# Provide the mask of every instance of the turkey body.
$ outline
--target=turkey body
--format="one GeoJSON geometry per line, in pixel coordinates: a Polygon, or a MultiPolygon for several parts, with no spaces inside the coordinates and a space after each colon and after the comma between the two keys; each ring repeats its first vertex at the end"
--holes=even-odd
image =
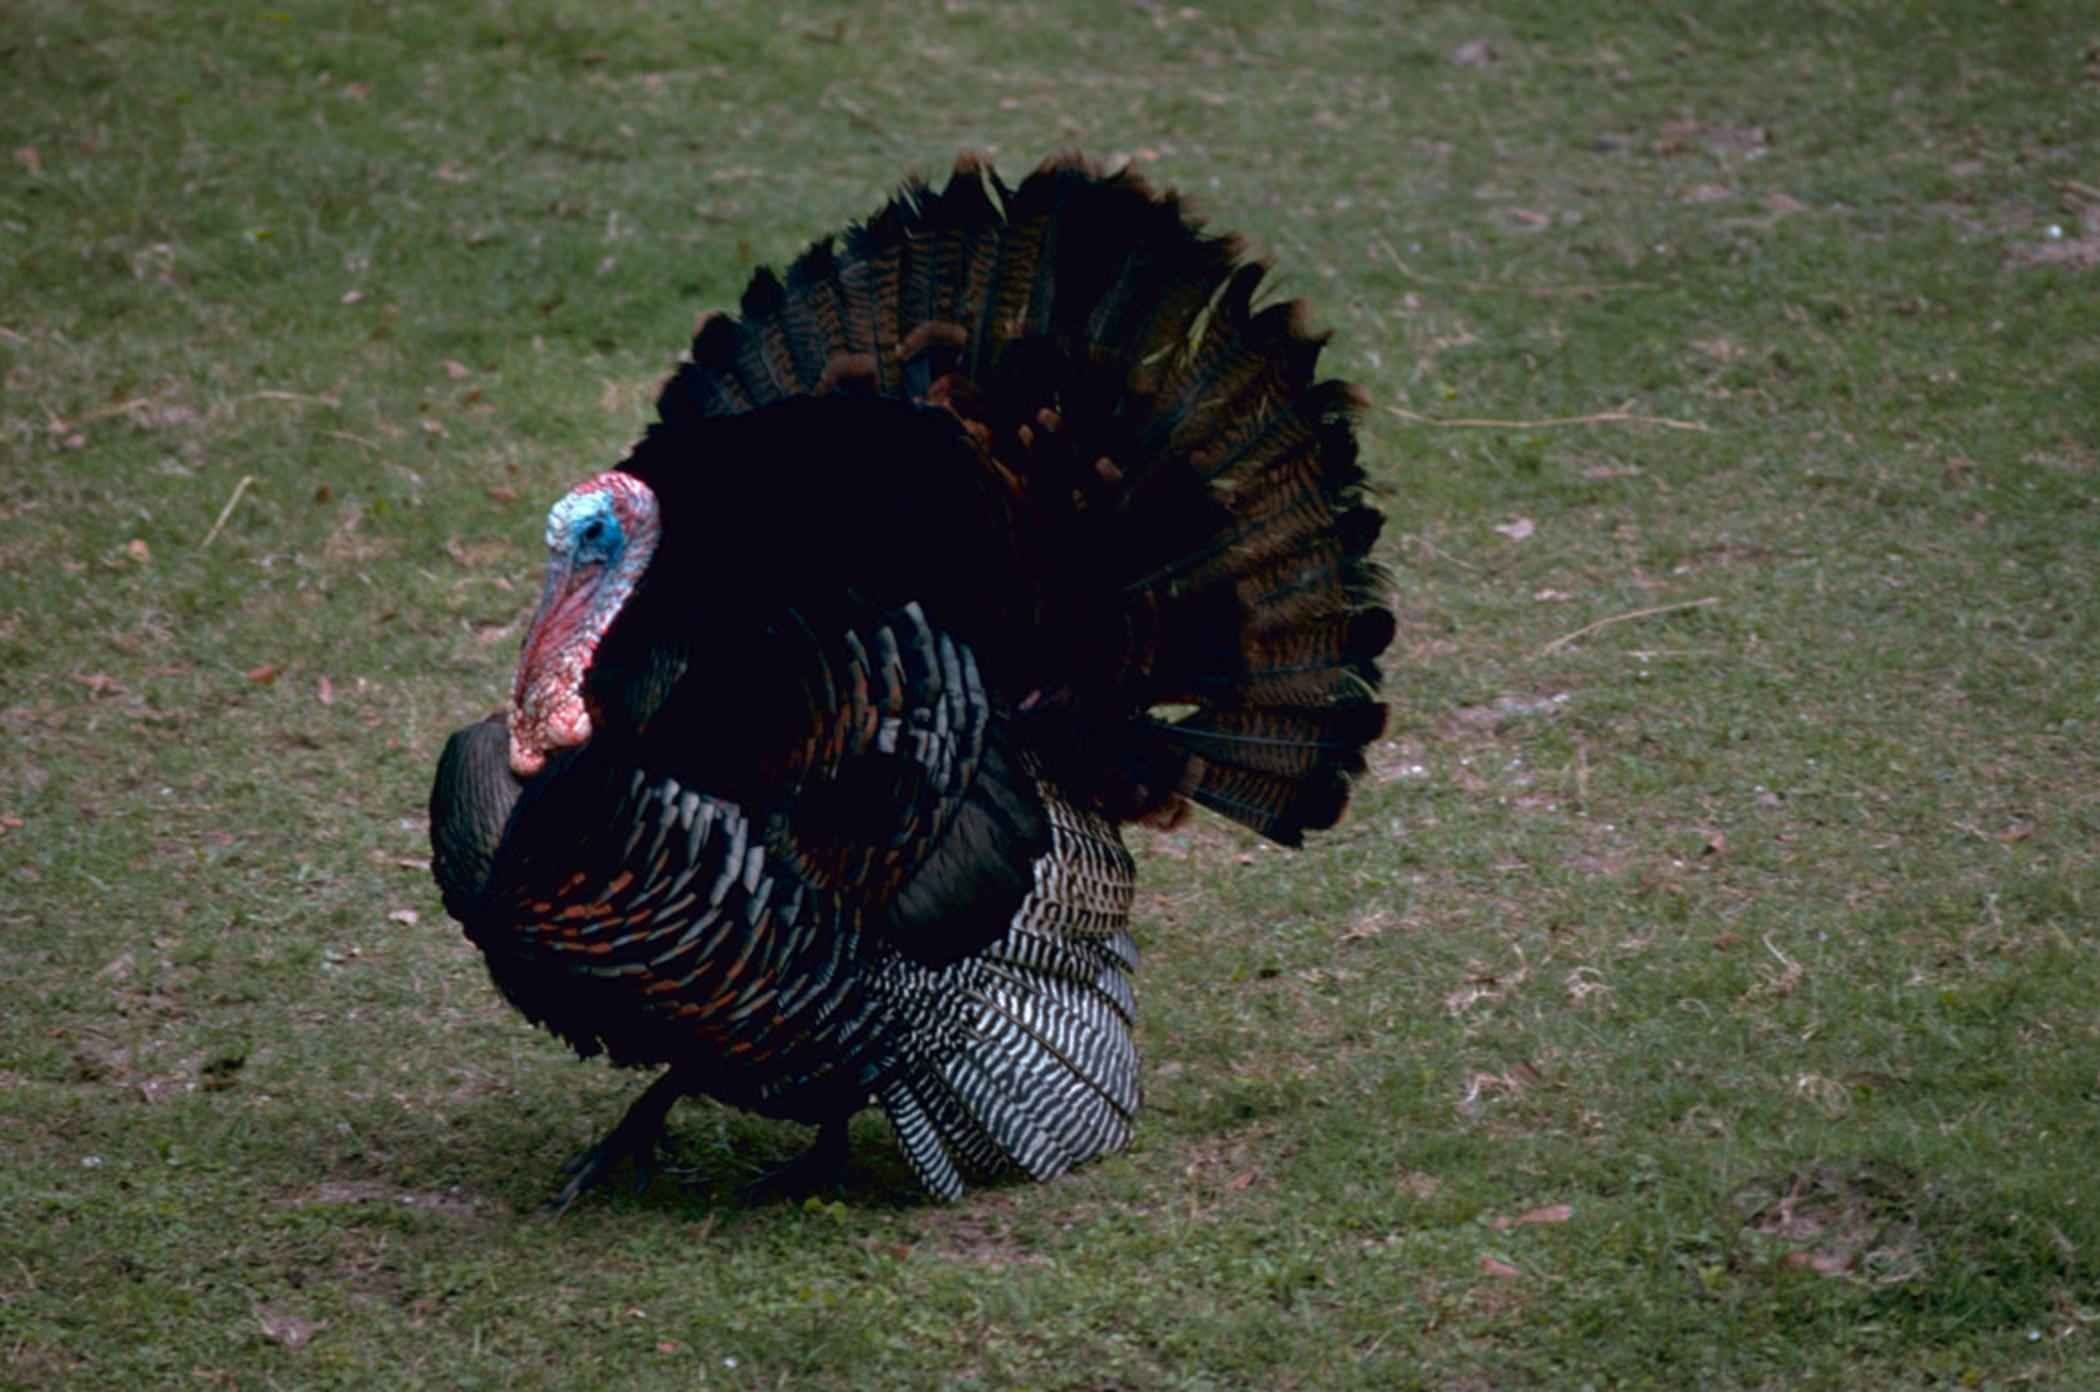
{"type": "Polygon", "coordinates": [[[1061,157],[1011,189],[967,156],[941,192],[913,183],[871,219],[752,282],[738,315],[705,318],[645,437],[617,468],[578,485],[549,514],[549,573],[506,713],[455,732],[441,756],[431,802],[434,870],[446,901],[511,1004],[586,1055],[664,1071],[607,1139],[574,1162],[563,1204],[626,1158],[646,1161],[677,1098],[697,1094],[822,1128],[805,1180],[842,1164],[845,1120],[875,1101],[925,1189],[943,1198],[1004,1172],[1045,1179],[1126,1143],[1139,1101],[1129,914],[1136,874],[1117,827],[1206,807],[1287,846],[1335,822],[1383,720],[1374,661],[1394,633],[1368,553],[1381,518],[1362,498],[1348,386],[1314,379],[1318,348],[1295,305],[1254,306],[1262,269],[1136,178],[1061,157]]]}

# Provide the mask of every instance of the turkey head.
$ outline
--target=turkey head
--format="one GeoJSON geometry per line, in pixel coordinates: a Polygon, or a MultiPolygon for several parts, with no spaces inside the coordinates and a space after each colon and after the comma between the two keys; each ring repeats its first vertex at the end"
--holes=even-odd
{"type": "Polygon", "coordinates": [[[550,752],[586,744],[594,730],[594,715],[586,695],[586,678],[604,637],[634,591],[658,544],[661,528],[655,493],[637,477],[615,471],[599,474],[574,488],[551,508],[545,532],[549,558],[540,602],[524,639],[509,714],[510,767],[522,779],[540,773],[550,752]]]}

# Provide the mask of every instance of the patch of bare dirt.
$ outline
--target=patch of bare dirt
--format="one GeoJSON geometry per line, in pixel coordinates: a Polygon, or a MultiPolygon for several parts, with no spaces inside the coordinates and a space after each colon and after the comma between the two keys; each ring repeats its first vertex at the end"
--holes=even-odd
{"type": "Polygon", "coordinates": [[[1174,859],[1207,862],[1230,861],[1243,864],[1252,863],[1257,852],[1266,853],[1267,843],[1255,843],[1251,836],[1214,817],[1204,815],[1190,817],[1171,830],[1157,830],[1138,824],[1130,828],[1131,840],[1149,852],[1174,859]]]}
{"type": "Polygon", "coordinates": [[[2068,227],[2062,220],[2045,224],[2040,239],[2025,241],[2012,249],[2011,260],[2016,266],[2055,266],[2084,271],[2100,266],[2100,201],[2077,210],[2075,223],[2068,227]]]}
{"type": "Polygon", "coordinates": [[[1572,692],[1562,690],[1506,693],[1484,703],[1457,707],[1446,714],[1440,722],[1439,734],[1453,742],[1495,736],[1508,724],[1529,717],[1549,716],[1558,712],[1572,699],[1572,692]]]}
{"type": "Polygon", "coordinates": [[[916,1249],[921,1254],[958,1264],[1001,1270],[1019,1266],[1049,1266],[1050,1258],[1032,1250],[1014,1236],[1009,1218],[991,1200],[998,1196],[988,1195],[973,1199],[969,1207],[929,1211],[922,1224],[922,1238],[916,1249]]]}
{"type": "Polygon", "coordinates": [[[2012,249],[2011,263],[2017,267],[2067,267],[2076,271],[2089,271],[2100,266],[2100,189],[2074,183],[2066,186],[2068,206],[2064,215],[2023,229],[2019,244],[2012,249]]]}
{"type": "Polygon", "coordinates": [[[1415,738],[1384,739],[1367,750],[1367,769],[1379,783],[1422,779],[1428,776],[1422,743],[1415,738]]]}
{"type": "Polygon", "coordinates": [[[381,1203],[460,1217],[473,1216],[480,1211],[482,1201],[456,1186],[442,1191],[405,1190],[380,1181],[324,1181],[306,1190],[283,1197],[279,1202],[292,1207],[381,1203]]]}

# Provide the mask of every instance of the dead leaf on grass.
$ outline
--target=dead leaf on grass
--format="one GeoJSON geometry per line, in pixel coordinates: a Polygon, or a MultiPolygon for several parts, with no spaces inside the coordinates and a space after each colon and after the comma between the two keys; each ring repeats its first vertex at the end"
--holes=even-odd
{"type": "Polygon", "coordinates": [[[260,1305],[255,1311],[264,1338],[295,1351],[304,1348],[319,1331],[327,1327],[328,1321],[313,1322],[297,1315],[260,1305]]]}
{"type": "Polygon", "coordinates": [[[1852,1269],[1854,1258],[1852,1253],[1817,1249],[1813,1250],[1798,1250],[1787,1253],[1780,1264],[1791,1269],[1804,1269],[1826,1276],[1841,1275],[1852,1269]]]}
{"type": "Polygon", "coordinates": [[[499,565],[511,559],[512,549],[510,542],[499,538],[492,538],[471,542],[464,542],[453,536],[445,544],[446,554],[460,567],[472,570],[499,565]]]}
{"type": "Polygon", "coordinates": [[[245,679],[251,683],[259,685],[268,685],[274,683],[281,674],[282,668],[272,663],[264,663],[246,670],[244,674],[245,679]]]}
{"type": "Polygon", "coordinates": [[[1721,202],[1735,197],[1734,190],[1726,186],[1712,183],[1702,183],[1693,186],[1680,195],[1679,201],[1690,204],[1699,204],[1721,202]]]}
{"type": "Polygon", "coordinates": [[[387,916],[387,920],[407,926],[415,926],[419,921],[419,914],[415,909],[401,908],[390,912],[387,916]]]}
{"type": "Polygon", "coordinates": [[[324,706],[333,706],[335,695],[332,681],[326,674],[322,674],[317,680],[315,696],[318,703],[324,706]]]}
{"type": "Polygon", "coordinates": [[[1535,521],[1527,517],[1520,516],[1507,523],[1496,525],[1491,529],[1513,541],[1520,542],[1532,536],[1536,529],[1535,521]]]}
{"type": "Polygon", "coordinates": [[[1608,1005],[1614,993],[1613,989],[1593,967],[1576,967],[1570,971],[1564,979],[1564,988],[1571,1002],[1578,1006],[1583,1006],[1593,999],[1604,1005],[1608,1005]]]}
{"type": "Polygon", "coordinates": [[[36,146],[26,145],[13,149],[13,158],[25,171],[33,176],[42,174],[43,165],[39,151],[36,146]]]}
{"type": "Polygon", "coordinates": [[[1767,132],[1764,127],[1747,126],[1707,125],[1693,120],[1679,120],[1665,123],[1659,130],[1657,139],[1651,143],[1654,154],[1665,156],[1681,153],[1695,145],[1703,145],[1710,153],[1718,155],[1736,154],[1752,157],[1761,156],[1768,144],[1767,132]]]}
{"type": "Polygon", "coordinates": [[[1458,1107],[1459,1112],[1470,1119],[1481,1115],[1483,1100],[1497,1095],[1512,1098],[1520,1097],[1524,1091],[1542,1081],[1542,1075],[1528,1062],[1520,1061],[1501,1074],[1475,1072],[1466,1077],[1458,1107]]]}
{"type": "Polygon", "coordinates": [[[1902,1284],[1926,1275],[1930,1255],[1913,1208],[1916,1180],[1893,1167],[1868,1161],[1845,1165],[1815,1165],[1778,1180],[1755,1180],[1734,1198],[1739,1212],[1746,1212],[1745,1230],[1778,1241],[1803,1244],[1777,1258],[1779,1267],[1882,1286],[1902,1284]]]}
{"type": "Polygon", "coordinates": [[[1564,1202],[1535,1208],[1513,1217],[1498,1216],[1488,1220],[1488,1226],[1500,1232],[1526,1226],[1563,1224],[1571,1220],[1573,1213],[1573,1206],[1564,1202]]]}
{"type": "Polygon", "coordinates": [[[1522,1274],[1520,1269],[1491,1255],[1483,1254],[1479,1259],[1479,1267],[1482,1272],[1497,1279],[1508,1280],[1519,1279],[1522,1274]]]}
{"type": "MultiPolygon", "coordinates": [[[[1379,936],[1390,919],[1384,910],[1375,910],[1358,916],[1338,938],[1338,943],[1347,944],[1366,941],[1379,936]]],[[[0,826],[4,826],[5,819],[0,819],[0,826]]]]}
{"type": "Polygon", "coordinates": [[[1470,67],[1487,67],[1498,60],[1499,54],[1492,42],[1486,39],[1474,39],[1460,43],[1449,52],[1448,59],[1454,65],[1470,67]]]}
{"type": "Polygon", "coordinates": [[[1441,1180],[1436,1176],[1416,1171],[1404,1171],[1397,1180],[1397,1187],[1402,1191],[1417,1199],[1426,1200],[1435,1196],[1441,1187],[1441,1180]]]}

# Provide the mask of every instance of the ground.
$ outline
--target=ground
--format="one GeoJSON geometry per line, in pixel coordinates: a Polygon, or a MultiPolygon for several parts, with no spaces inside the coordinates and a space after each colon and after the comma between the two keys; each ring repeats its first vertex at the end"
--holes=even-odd
{"type": "Polygon", "coordinates": [[[2100,1385],[2100,967],[2093,924],[2100,845],[2100,334],[2100,26],[2088,4],[1280,5],[279,5],[28,4],[1,38],[0,405],[0,1111],[0,1385],[24,1386],[1300,1388],[2081,1387],[2100,1385]],[[1132,1150],[1058,1182],[922,1204],[877,1117],[856,1126],[854,1181],[838,1201],[746,1209],[734,1191],[804,1137],[700,1103],[673,1115],[687,1173],[536,1218],[562,1158],[610,1123],[643,1080],[570,1060],[500,1004],[429,883],[422,803],[442,736],[503,700],[548,503],[625,449],[698,313],[967,145],[1015,176],[1060,146],[1131,160],[1252,240],[1334,335],[1324,364],[1363,385],[1401,634],[1389,659],[1392,727],[1345,825],[1293,855],[1210,821],[1137,837],[1148,1103],[1132,1150]]]}

